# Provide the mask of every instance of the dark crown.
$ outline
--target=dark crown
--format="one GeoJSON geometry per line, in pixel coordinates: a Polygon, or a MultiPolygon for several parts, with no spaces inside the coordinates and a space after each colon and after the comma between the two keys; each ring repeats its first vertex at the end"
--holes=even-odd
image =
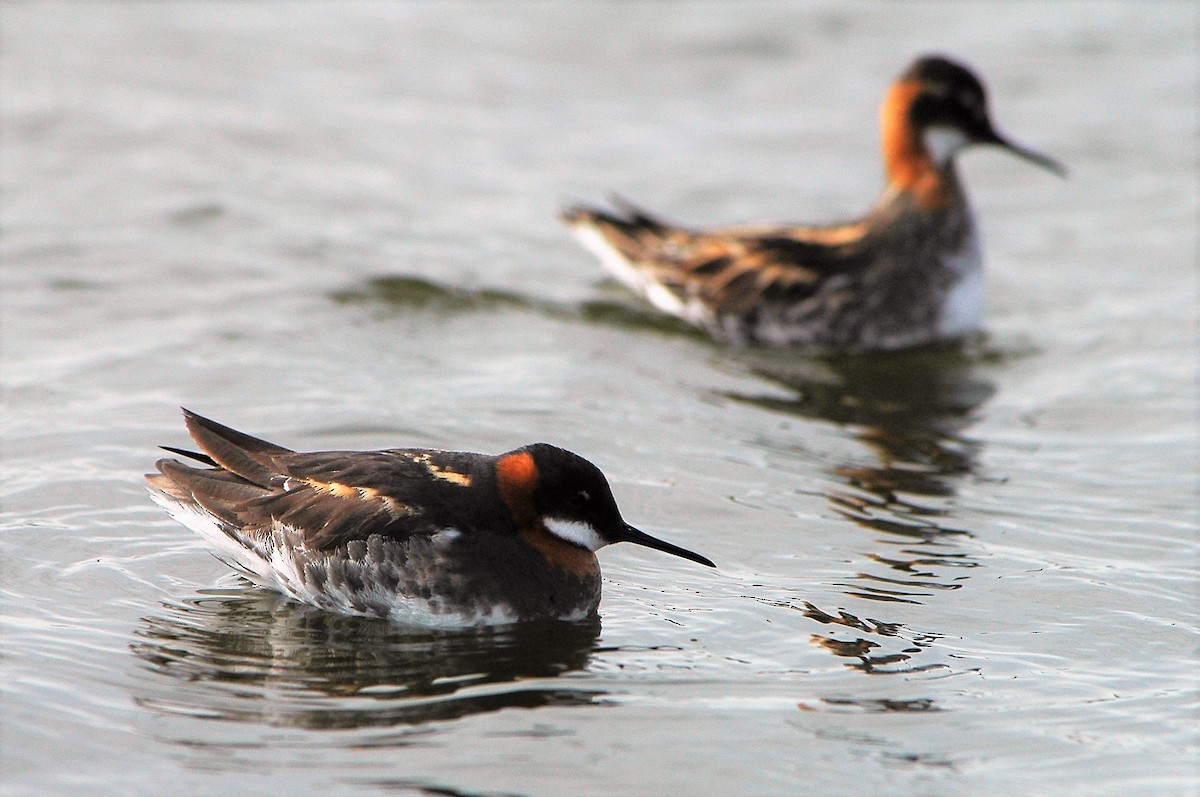
{"type": "Polygon", "coordinates": [[[915,60],[901,76],[900,80],[910,80],[943,87],[948,91],[958,90],[977,93],[981,96],[985,96],[985,89],[977,77],[966,67],[942,56],[924,56],[915,60]]]}

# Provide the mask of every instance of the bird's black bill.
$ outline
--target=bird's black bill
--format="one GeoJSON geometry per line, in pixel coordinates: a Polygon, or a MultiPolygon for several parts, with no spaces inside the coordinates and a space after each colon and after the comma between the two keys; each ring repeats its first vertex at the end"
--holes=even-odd
{"type": "Polygon", "coordinates": [[[994,134],[994,143],[1017,156],[1056,174],[1061,177],[1067,177],[1067,169],[1056,160],[1044,154],[1018,144],[998,134],[994,134]]]}
{"type": "Polygon", "coordinates": [[[218,463],[206,454],[169,446],[160,446],[161,449],[214,467],[218,467],[218,463]]]}
{"type": "Polygon", "coordinates": [[[616,541],[630,542],[674,555],[711,567],[716,567],[715,563],[701,555],[651,536],[627,524],[623,528],[620,538],[616,541]]]}

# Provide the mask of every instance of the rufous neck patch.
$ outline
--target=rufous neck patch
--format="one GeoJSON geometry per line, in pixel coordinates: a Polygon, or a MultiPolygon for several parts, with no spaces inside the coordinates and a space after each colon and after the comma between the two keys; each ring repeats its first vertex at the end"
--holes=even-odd
{"type": "Polygon", "coordinates": [[[933,163],[910,119],[910,110],[913,102],[923,89],[917,81],[899,81],[888,91],[881,108],[881,124],[882,148],[889,185],[915,197],[923,209],[932,211],[944,207],[948,200],[948,187],[941,173],[933,163]]]}
{"type": "Polygon", "coordinates": [[[598,573],[598,561],[592,552],[556,537],[547,530],[535,510],[533,498],[539,479],[539,472],[532,455],[527,450],[502,456],[496,463],[496,477],[499,494],[510,511],[524,541],[539,552],[552,565],[582,578],[598,573]]]}
{"type": "Polygon", "coordinates": [[[578,546],[566,542],[552,534],[541,524],[521,529],[521,538],[541,554],[552,565],[568,572],[579,578],[583,578],[599,574],[599,563],[594,553],[578,546]]]}
{"type": "Polygon", "coordinates": [[[519,526],[532,519],[534,515],[533,496],[539,478],[538,469],[531,453],[525,451],[504,455],[497,461],[496,468],[497,487],[502,499],[512,513],[515,520],[519,526]]]}

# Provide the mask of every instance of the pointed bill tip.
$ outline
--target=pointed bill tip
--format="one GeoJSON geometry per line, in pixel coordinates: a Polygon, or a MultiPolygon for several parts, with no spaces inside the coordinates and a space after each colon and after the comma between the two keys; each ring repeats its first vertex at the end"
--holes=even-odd
{"type": "Polygon", "coordinates": [[[1016,143],[1002,136],[997,133],[995,143],[1017,156],[1043,168],[1063,178],[1068,177],[1068,170],[1063,164],[1048,155],[1016,143]]]}
{"type": "Polygon", "coordinates": [[[663,552],[678,556],[700,564],[715,568],[715,563],[702,555],[649,535],[626,523],[623,529],[621,535],[617,541],[624,542],[630,542],[663,552]]]}

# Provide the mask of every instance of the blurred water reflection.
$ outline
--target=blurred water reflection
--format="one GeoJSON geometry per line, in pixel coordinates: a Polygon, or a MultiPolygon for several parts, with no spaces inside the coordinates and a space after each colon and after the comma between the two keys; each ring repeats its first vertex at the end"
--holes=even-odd
{"type": "Polygon", "coordinates": [[[945,3],[758,3],[500,3],[97,3],[74,15],[53,3],[7,3],[0,26],[3,378],[3,450],[0,793],[90,795],[364,793],[843,794],[1188,793],[1196,789],[1195,637],[1196,4],[1190,3],[945,3]],[[720,558],[721,572],[699,574],[618,551],[620,581],[606,583],[604,639],[520,643],[504,631],[455,639],[311,613],[243,588],[178,606],[212,576],[195,538],[148,503],[140,483],[155,446],[177,434],[180,402],[285,438],[367,448],[373,441],[479,447],[550,437],[618,469],[631,519],[720,558]],[[559,204],[616,190],[705,224],[757,219],[835,219],[860,210],[878,187],[876,111],[882,86],[914,55],[931,48],[971,60],[986,77],[1005,125],[1072,164],[1069,183],[1040,179],[993,152],[964,158],[988,264],[988,330],[1006,347],[1033,348],[1020,362],[955,351],[833,361],[717,348],[597,281],[602,271],[552,218],[559,204]],[[580,701],[580,710],[492,711],[492,705],[580,701]],[[713,391],[755,393],[738,405],[713,391]]]}
{"type": "Polygon", "coordinates": [[[422,276],[400,274],[373,277],[329,294],[330,300],[343,305],[367,305],[385,309],[387,314],[406,315],[416,310],[435,312],[439,315],[475,313],[508,309],[532,313],[548,318],[597,324],[635,331],[655,331],[709,342],[707,334],[678,319],[656,312],[640,304],[612,280],[603,280],[597,287],[604,297],[577,302],[563,302],[537,297],[531,294],[488,288],[471,288],[440,283],[422,276]]]}
{"type": "Polygon", "coordinates": [[[147,680],[136,701],[159,713],[308,728],[349,728],[415,725],[509,708],[592,704],[601,693],[576,689],[545,680],[586,667],[599,635],[599,622],[529,624],[458,631],[426,631],[375,620],[331,614],[263,592],[239,590],[235,593],[207,597],[180,605],[164,605],[161,613],[143,618],[131,650],[158,679],[147,680]]]}
{"type": "MultiPolygon", "coordinates": [[[[840,584],[849,597],[890,604],[922,604],[963,587],[969,570],[981,566],[973,554],[960,546],[972,532],[956,524],[952,505],[959,482],[973,473],[980,444],[964,436],[978,409],[996,392],[993,383],[979,374],[982,357],[967,347],[933,347],[889,356],[784,359],[768,353],[747,352],[742,357],[753,372],[790,392],[793,397],[736,395],[730,397],[768,410],[842,425],[869,453],[868,461],[837,462],[828,469],[841,486],[825,493],[833,511],[865,529],[883,534],[875,540],[886,548],[865,554],[865,561],[840,584]]],[[[815,634],[812,641],[837,656],[855,660],[851,666],[870,672],[904,672],[940,668],[942,664],[916,664],[911,659],[941,637],[936,632],[911,630],[904,622],[860,617],[845,610],[827,611],[804,601],[804,613],[813,620],[868,634],[853,638],[815,634]]]]}

